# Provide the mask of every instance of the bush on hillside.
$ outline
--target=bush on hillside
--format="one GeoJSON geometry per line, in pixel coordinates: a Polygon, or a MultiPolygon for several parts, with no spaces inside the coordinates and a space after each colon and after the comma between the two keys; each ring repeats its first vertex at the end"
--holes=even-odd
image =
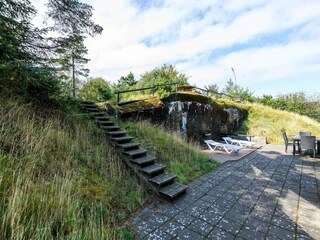
{"type": "Polygon", "coordinates": [[[113,94],[110,86],[109,83],[102,78],[92,78],[87,81],[79,91],[78,93],[78,97],[83,100],[97,102],[103,102],[108,100],[112,98],[112,94],[113,94]]]}
{"type": "MultiPolygon", "coordinates": [[[[171,65],[167,65],[165,64],[160,68],[156,68],[153,70],[149,72],[147,72],[141,76],[141,80],[137,82],[136,87],[136,88],[140,88],[151,87],[154,85],[156,85],[178,83],[178,85],[188,85],[188,79],[189,77],[184,74],[178,72],[178,71],[175,66],[171,65]]],[[[176,88],[176,85],[172,84],[174,85],[160,86],[155,89],[155,91],[156,95],[160,98],[167,97],[170,93],[175,92],[176,88]]],[[[145,93],[150,95],[152,92],[152,90],[146,90],[145,93]]]]}

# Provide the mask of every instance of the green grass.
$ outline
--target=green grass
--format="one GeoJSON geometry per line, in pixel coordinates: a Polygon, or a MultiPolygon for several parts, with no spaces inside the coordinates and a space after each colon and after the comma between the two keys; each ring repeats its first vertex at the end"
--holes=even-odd
{"type": "MultiPolygon", "coordinates": [[[[276,144],[283,143],[282,132],[285,131],[287,132],[288,136],[294,136],[299,134],[299,131],[310,131],[313,135],[320,136],[320,123],[306,116],[301,115],[287,111],[277,110],[270,107],[258,104],[249,104],[229,103],[234,106],[248,110],[248,115],[247,119],[242,122],[241,128],[238,133],[250,135],[255,136],[266,136],[268,143],[272,143],[276,144]]],[[[225,101],[224,104],[229,105],[225,101]]]]}
{"type": "Polygon", "coordinates": [[[52,111],[41,108],[36,108],[30,104],[26,104],[18,100],[0,96],[0,230],[0,239],[108,239],[131,238],[130,234],[126,229],[128,218],[138,210],[150,197],[137,182],[136,177],[127,170],[105,141],[104,133],[91,121],[69,111],[68,117],[60,111],[52,111]]]}
{"type": "Polygon", "coordinates": [[[137,122],[139,123],[125,121],[127,122],[121,122],[121,126],[128,130],[129,134],[137,138],[137,141],[141,142],[144,148],[148,149],[153,155],[158,157],[159,161],[167,166],[167,172],[177,175],[178,180],[183,183],[188,183],[207,172],[217,167],[219,163],[209,158],[206,154],[202,153],[199,147],[191,143],[186,143],[178,133],[173,132],[169,133],[160,126],[155,126],[147,122],[137,122]]]}

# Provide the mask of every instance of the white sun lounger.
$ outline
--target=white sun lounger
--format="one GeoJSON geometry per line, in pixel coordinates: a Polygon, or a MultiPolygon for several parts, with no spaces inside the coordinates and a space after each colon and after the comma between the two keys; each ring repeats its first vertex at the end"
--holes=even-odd
{"type": "Polygon", "coordinates": [[[242,140],[232,139],[234,138],[228,137],[223,137],[223,140],[228,144],[238,145],[239,146],[244,148],[247,147],[253,147],[256,143],[248,141],[242,140]]]}
{"type": "Polygon", "coordinates": [[[226,152],[229,154],[231,154],[233,152],[238,153],[243,147],[230,144],[228,144],[216,142],[212,140],[207,140],[203,141],[205,142],[210,150],[214,151],[215,149],[227,151],[226,152]]]}

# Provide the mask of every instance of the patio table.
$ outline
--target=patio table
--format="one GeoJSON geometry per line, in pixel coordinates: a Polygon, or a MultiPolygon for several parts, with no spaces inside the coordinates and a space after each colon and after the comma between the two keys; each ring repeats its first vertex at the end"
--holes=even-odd
{"type": "MultiPolygon", "coordinates": [[[[293,142],[293,155],[295,155],[296,151],[296,143],[297,143],[299,147],[301,139],[301,137],[300,136],[296,136],[292,138],[293,142]]],[[[317,154],[320,154],[320,136],[318,137],[317,135],[316,139],[317,147],[317,154]]]]}

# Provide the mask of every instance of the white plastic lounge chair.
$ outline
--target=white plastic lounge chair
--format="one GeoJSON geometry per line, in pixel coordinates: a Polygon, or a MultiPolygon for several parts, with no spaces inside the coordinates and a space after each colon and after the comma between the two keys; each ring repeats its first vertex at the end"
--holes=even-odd
{"type": "Polygon", "coordinates": [[[212,140],[207,140],[203,141],[205,142],[210,150],[214,151],[215,149],[227,151],[226,152],[229,154],[231,154],[233,152],[238,153],[243,147],[230,144],[228,144],[216,142],[212,140]]]}
{"type": "Polygon", "coordinates": [[[228,137],[223,137],[223,140],[228,144],[238,145],[239,146],[244,148],[247,147],[253,147],[256,143],[248,141],[242,140],[232,139],[234,138],[228,137]]]}

